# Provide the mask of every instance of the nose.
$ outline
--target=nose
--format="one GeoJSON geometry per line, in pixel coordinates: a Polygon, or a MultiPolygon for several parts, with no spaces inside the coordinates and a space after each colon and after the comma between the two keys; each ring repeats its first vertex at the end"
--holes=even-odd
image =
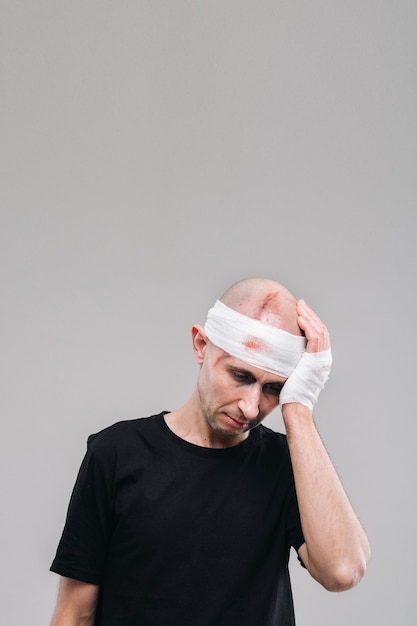
{"type": "Polygon", "coordinates": [[[238,406],[243,416],[247,419],[252,419],[256,418],[259,414],[260,408],[260,391],[256,385],[249,385],[244,388],[242,395],[238,403],[238,406]]]}

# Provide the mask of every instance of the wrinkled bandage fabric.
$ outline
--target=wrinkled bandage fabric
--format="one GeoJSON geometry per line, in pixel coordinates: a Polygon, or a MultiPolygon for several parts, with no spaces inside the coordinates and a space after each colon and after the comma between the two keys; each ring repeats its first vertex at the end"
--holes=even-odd
{"type": "Polygon", "coordinates": [[[279,376],[289,377],[296,367],[305,351],[306,343],[305,337],[294,335],[283,330],[267,325],[260,321],[248,317],[228,307],[220,301],[216,301],[215,305],[209,310],[204,329],[209,340],[215,345],[234,357],[248,364],[279,376]]]}
{"type": "Polygon", "coordinates": [[[311,410],[317,401],[320,392],[324,386],[329,376],[332,363],[332,357],[331,348],[320,352],[305,352],[302,356],[294,371],[285,383],[280,395],[280,406],[292,402],[297,402],[306,406],[311,410]]]}

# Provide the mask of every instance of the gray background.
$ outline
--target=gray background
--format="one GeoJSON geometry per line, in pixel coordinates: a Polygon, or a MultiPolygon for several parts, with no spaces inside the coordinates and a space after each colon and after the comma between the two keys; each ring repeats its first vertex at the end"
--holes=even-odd
{"type": "MultiPolygon", "coordinates": [[[[189,330],[192,323],[204,321],[206,311],[229,283],[241,277],[260,275],[278,279],[313,306],[329,326],[335,359],[334,371],[315,412],[321,434],[370,537],[374,553],[367,576],[358,588],[343,594],[326,593],[291,559],[298,626],[414,626],[416,622],[414,561],[416,556],[415,476],[416,232],[416,0],[305,1],[127,0],[123,1],[1,0],[1,10],[1,377],[1,624],[47,625],[54,603],[57,578],[48,571],[62,529],[67,503],[88,435],[115,421],[179,407],[192,391],[197,370],[192,357],[189,330]]],[[[281,429],[279,413],[267,421],[281,429]]]]}

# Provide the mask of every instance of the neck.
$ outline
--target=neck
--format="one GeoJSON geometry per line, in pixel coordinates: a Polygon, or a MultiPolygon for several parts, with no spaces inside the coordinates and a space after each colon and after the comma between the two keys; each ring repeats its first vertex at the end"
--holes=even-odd
{"type": "Polygon", "coordinates": [[[224,436],[214,431],[209,425],[201,409],[198,391],[196,388],[189,400],[180,408],[164,416],[165,421],[172,432],[182,439],[192,444],[208,448],[226,448],[236,446],[248,437],[249,431],[235,436],[224,436]]]}

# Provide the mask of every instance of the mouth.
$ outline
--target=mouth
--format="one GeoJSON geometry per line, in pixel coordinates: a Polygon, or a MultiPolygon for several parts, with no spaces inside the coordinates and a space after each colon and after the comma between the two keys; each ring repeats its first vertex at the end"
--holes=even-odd
{"type": "Polygon", "coordinates": [[[231,424],[234,428],[239,429],[243,429],[247,428],[248,424],[247,422],[243,422],[236,419],[232,417],[228,414],[225,414],[226,417],[229,424],[231,424]]]}

